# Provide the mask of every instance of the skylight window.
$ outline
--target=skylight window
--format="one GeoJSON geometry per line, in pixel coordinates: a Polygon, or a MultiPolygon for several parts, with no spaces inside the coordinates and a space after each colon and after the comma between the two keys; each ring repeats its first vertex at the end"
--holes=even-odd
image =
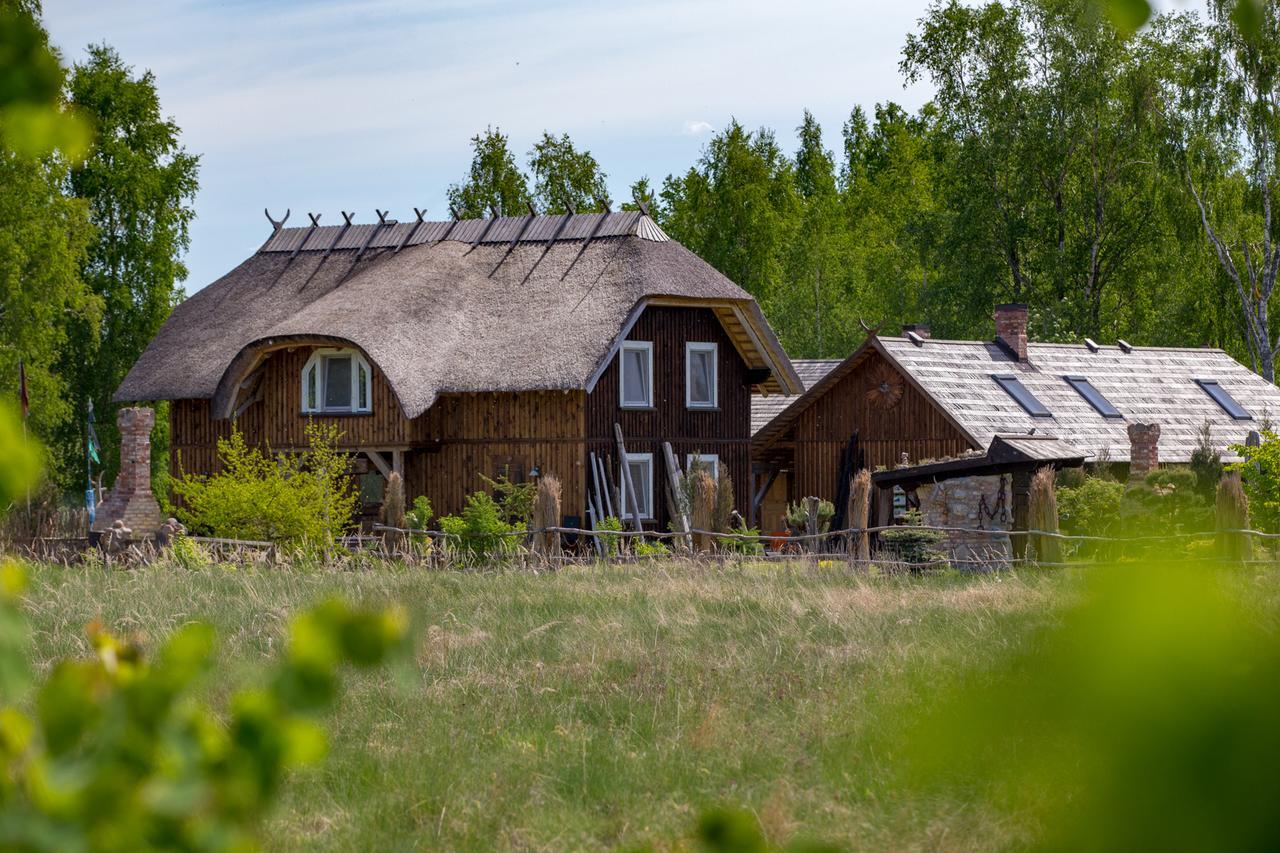
{"type": "Polygon", "coordinates": [[[1013,375],[994,375],[992,379],[1032,417],[1052,417],[1052,413],[1013,375]]]}
{"type": "Polygon", "coordinates": [[[1079,376],[1065,376],[1065,380],[1104,418],[1123,418],[1122,413],[1111,404],[1092,384],[1087,378],[1079,376]]]}
{"type": "Polygon", "coordinates": [[[1238,420],[1252,420],[1252,415],[1239,404],[1216,380],[1204,379],[1196,379],[1197,384],[1232,418],[1238,420]]]}

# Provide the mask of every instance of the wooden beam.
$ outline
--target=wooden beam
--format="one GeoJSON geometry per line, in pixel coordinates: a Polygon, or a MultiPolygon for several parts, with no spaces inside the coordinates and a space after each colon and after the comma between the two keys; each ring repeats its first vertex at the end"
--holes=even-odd
{"type": "Polygon", "coordinates": [[[375,450],[366,449],[362,451],[374,464],[382,475],[389,480],[392,470],[381,453],[375,450]]]}
{"type": "Polygon", "coordinates": [[[255,403],[262,399],[263,396],[260,390],[238,407],[237,407],[230,417],[234,422],[242,413],[255,403]]]}
{"type": "Polygon", "coordinates": [[[755,527],[758,520],[759,510],[764,500],[780,472],[780,468],[774,466],[770,471],[766,481],[753,497],[749,509],[749,519],[748,526],[755,527]]]}
{"type": "Polygon", "coordinates": [[[394,473],[399,474],[403,482],[404,474],[404,450],[397,449],[392,451],[392,469],[394,473]]]}

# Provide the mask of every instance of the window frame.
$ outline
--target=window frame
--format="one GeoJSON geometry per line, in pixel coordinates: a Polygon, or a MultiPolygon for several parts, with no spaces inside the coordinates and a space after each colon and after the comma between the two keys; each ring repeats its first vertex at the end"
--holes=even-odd
{"type": "Polygon", "coordinates": [[[1012,374],[990,374],[993,380],[1025,413],[1034,418],[1053,418],[1054,416],[1051,410],[1023,384],[1017,376],[1012,374]],[[1020,399],[1019,391],[1026,397],[1028,402],[1020,399]],[[1039,406],[1038,410],[1031,408],[1029,402],[1039,406]]]}
{"type": "MultiPolygon", "coordinates": [[[[633,462],[647,465],[647,475],[644,485],[636,484],[637,497],[644,497],[641,507],[640,522],[655,520],[654,491],[654,454],[650,452],[640,453],[627,452],[626,457],[626,463],[629,467],[633,462]]],[[[628,479],[624,475],[621,479],[619,492],[622,504],[620,516],[620,520],[627,521],[633,518],[630,505],[630,500],[626,484],[628,479]]]]}
{"type": "Polygon", "coordinates": [[[715,410],[719,409],[718,382],[718,344],[714,342],[705,342],[687,341],[685,348],[685,404],[687,409],[696,410],[715,410]],[[709,402],[696,401],[692,400],[693,380],[692,373],[693,357],[694,353],[710,353],[711,374],[709,384],[711,398],[709,402]]]}
{"type": "Polygon", "coordinates": [[[1064,375],[1064,381],[1103,418],[1115,420],[1122,420],[1125,416],[1087,377],[1078,375],[1064,375]],[[1097,397],[1096,402],[1086,390],[1097,397]]]}
{"type": "Polygon", "coordinates": [[[1255,420],[1253,415],[1223,387],[1219,380],[1214,379],[1194,378],[1195,382],[1208,397],[1228,416],[1237,421],[1255,420]],[[1232,410],[1232,406],[1238,413],[1232,410]]]}
{"type": "Polygon", "coordinates": [[[359,351],[353,348],[337,348],[328,347],[315,349],[303,367],[300,378],[300,408],[303,414],[329,416],[372,414],[372,395],[373,373],[368,361],[359,351]],[[347,357],[351,358],[350,393],[351,404],[346,407],[328,407],[324,405],[327,379],[326,360],[338,357],[347,357]],[[309,405],[309,377],[314,369],[316,378],[315,406],[309,405]],[[360,376],[363,369],[365,377],[365,385],[363,399],[360,392],[360,376]]]}
{"type": "Polygon", "coordinates": [[[710,465],[713,479],[718,483],[720,470],[720,458],[718,454],[688,453],[686,456],[686,463],[685,470],[691,472],[694,460],[710,465]]]}
{"type": "Polygon", "coordinates": [[[652,341],[624,341],[619,348],[618,359],[618,369],[619,407],[623,409],[638,410],[654,409],[654,366],[653,345],[652,341]],[[626,393],[627,387],[625,361],[627,352],[643,352],[646,358],[647,366],[646,376],[647,380],[646,395],[646,402],[642,403],[628,402],[626,393]]]}

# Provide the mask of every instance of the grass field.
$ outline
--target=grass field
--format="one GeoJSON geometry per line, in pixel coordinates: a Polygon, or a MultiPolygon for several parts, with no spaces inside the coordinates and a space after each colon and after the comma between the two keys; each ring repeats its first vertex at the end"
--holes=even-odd
{"type": "Polygon", "coordinates": [[[89,653],[82,627],[92,619],[151,643],[189,619],[210,621],[221,636],[219,667],[206,686],[214,700],[253,680],[280,648],[290,613],[332,593],[366,603],[402,602],[411,614],[417,639],[414,659],[397,670],[351,674],[337,711],[328,716],[332,752],[324,765],[294,774],[267,830],[270,846],[385,850],[411,848],[553,850],[604,847],[681,848],[703,808],[727,804],[752,809],[771,842],[814,837],[855,849],[987,849],[1019,844],[1028,828],[958,796],[912,794],[897,781],[890,748],[906,709],[928,703],[930,678],[981,664],[995,651],[1016,646],[1074,598],[1080,575],[1051,573],[864,579],[807,567],[727,568],[651,567],[569,569],[551,576],[514,573],[330,572],[154,568],[126,571],[31,567],[28,603],[35,663],[42,669],[59,656],[89,653]]]}

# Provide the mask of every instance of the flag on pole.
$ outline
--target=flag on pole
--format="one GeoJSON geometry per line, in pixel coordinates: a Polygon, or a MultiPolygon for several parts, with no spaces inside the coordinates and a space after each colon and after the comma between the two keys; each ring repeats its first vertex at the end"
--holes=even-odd
{"type": "Polygon", "coordinates": [[[98,438],[95,430],[94,411],[93,402],[89,400],[88,407],[87,440],[87,453],[89,458],[94,463],[100,464],[99,450],[100,446],[98,438]]]}
{"type": "Polygon", "coordinates": [[[26,374],[24,362],[19,361],[19,399],[22,417],[25,421],[29,414],[29,399],[26,374]]]}

